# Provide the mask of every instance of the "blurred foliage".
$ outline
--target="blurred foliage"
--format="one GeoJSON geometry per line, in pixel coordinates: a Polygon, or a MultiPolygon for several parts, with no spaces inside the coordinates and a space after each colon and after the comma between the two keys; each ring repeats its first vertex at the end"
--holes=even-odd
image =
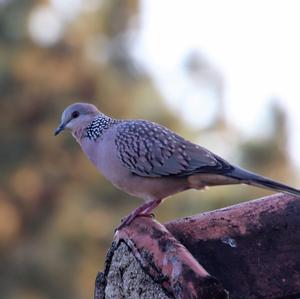
{"type": "MultiPolygon", "coordinates": [[[[186,136],[209,147],[207,140],[224,140],[221,146],[215,145],[209,148],[218,152],[223,147],[233,161],[264,174],[287,181],[292,172],[286,152],[286,119],[280,108],[275,105],[270,110],[273,131],[266,137],[256,140],[243,140],[236,131],[224,122],[221,98],[219,116],[212,127],[205,130],[191,130],[170,113],[151,81],[149,76],[131,55],[131,47],[139,27],[139,2],[135,0],[128,1],[118,0],[87,1],[82,3],[97,4],[94,9],[83,9],[74,19],[63,22],[63,34],[52,44],[42,44],[30,36],[28,25],[37,8],[52,6],[47,1],[21,0],[0,1],[0,86],[1,90],[0,163],[0,297],[4,299],[91,298],[96,274],[103,264],[105,253],[111,242],[115,227],[121,218],[140,203],[114,188],[102,178],[85,157],[74,140],[67,134],[54,139],[53,132],[58,123],[62,110],[72,102],[80,100],[94,103],[107,114],[124,118],[146,118],[166,125],[186,136]]],[[[176,196],[157,210],[158,220],[165,221],[267,194],[251,187],[236,187],[219,187],[205,193],[190,191],[176,196]]],[[[206,63],[195,64],[193,60],[188,60],[190,70],[194,73],[208,67],[206,63]]],[[[222,89],[220,76],[214,71],[208,74],[217,76],[215,80],[209,78],[210,82],[218,82],[220,94],[222,89]]]]}

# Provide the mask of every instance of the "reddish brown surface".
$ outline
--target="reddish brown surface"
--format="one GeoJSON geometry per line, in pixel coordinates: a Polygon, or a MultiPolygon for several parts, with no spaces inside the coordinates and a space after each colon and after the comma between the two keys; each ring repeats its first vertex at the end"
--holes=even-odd
{"type": "Polygon", "coordinates": [[[176,240],[162,225],[148,217],[138,217],[129,225],[116,234],[116,242],[124,241],[131,249],[147,273],[151,275],[155,281],[159,281],[166,290],[176,298],[188,299],[189,298],[213,299],[220,298],[227,298],[227,295],[218,281],[209,275],[205,269],[198,263],[185,247],[176,240]]]}
{"type": "Polygon", "coordinates": [[[272,196],[222,209],[182,219],[165,224],[169,231],[184,245],[209,273],[218,278],[229,292],[232,299],[259,299],[300,298],[300,200],[292,196],[276,194],[272,196]]]}
{"type": "Polygon", "coordinates": [[[292,196],[278,194],[257,200],[244,203],[223,209],[205,213],[171,222],[166,225],[167,229],[153,219],[145,217],[139,217],[134,220],[129,227],[124,228],[118,233],[108,256],[108,260],[104,274],[99,274],[96,284],[105,286],[105,278],[109,270],[110,259],[120,242],[125,242],[145,270],[154,280],[162,285],[168,293],[177,298],[199,298],[203,299],[226,298],[227,296],[222,286],[230,292],[230,299],[300,299],[300,199],[292,196]],[[218,279],[213,278],[208,272],[218,279]]]}

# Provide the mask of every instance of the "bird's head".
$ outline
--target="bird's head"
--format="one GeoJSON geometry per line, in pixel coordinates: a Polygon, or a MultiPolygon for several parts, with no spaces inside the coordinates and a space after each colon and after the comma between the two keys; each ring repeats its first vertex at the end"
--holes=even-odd
{"type": "Polygon", "coordinates": [[[95,106],[91,104],[85,103],[74,103],[67,107],[62,114],[60,126],[55,130],[55,136],[65,129],[68,129],[72,131],[72,132],[81,127],[91,122],[95,116],[101,114],[95,106]]]}

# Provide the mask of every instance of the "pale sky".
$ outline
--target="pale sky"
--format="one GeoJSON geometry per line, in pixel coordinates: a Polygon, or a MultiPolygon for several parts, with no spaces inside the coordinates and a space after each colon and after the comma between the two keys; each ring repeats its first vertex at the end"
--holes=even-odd
{"type": "Polygon", "coordinates": [[[141,29],[137,45],[135,49],[137,57],[146,67],[167,101],[186,121],[195,126],[204,126],[218,108],[213,105],[211,100],[215,95],[205,88],[201,91],[202,85],[198,87],[187,78],[184,72],[183,63],[185,56],[193,50],[198,50],[206,56],[209,60],[221,73],[224,80],[225,93],[224,95],[226,118],[246,136],[254,136],[263,132],[259,119],[264,113],[264,109],[272,97],[279,98],[281,106],[286,110],[289,116],[290,154],[300,166],[300,97],[300,1],[296,0],[253,0],[249,1],[233,0],[224,1],[220,0],[203,1],[199,0],[142,0],[141,29]]]}
{"type": "MultiPolygon", "coordinates": [[[[203,127],[209,124],[219,107],[213,90],[200,82],[191,80],[183,66],[186,55],[194,51],[202,53],[220,74],[224,84],[224,104],[227,121],[237,128],[246,137],[257,137],[264,134],[267,129],[261,121],[261,116],[265,114],[266,108],[272,98],[276,97],[289,116],[289,148],[292,159],[300,166],[300,116],[300,75],[300,0],[212,0],[208,1],[198,0],[141,0],[140,28],[133,50],[137,58],[149,72],[169,107],[192,126],[203,127]]],[[[49,0],[49,4],[44,3],[35,7],[29,19],[28,29],[32,38],[42,46],[51,46],[64,35],[64,25],[78,17],[81,11],[88,10],[93,11],[101,6],[102,0],[49,0]]]]}

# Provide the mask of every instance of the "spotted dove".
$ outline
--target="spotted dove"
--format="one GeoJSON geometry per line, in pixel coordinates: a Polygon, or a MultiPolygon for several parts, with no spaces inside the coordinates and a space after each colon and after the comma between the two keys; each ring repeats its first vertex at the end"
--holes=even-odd
{"type": "Polygon", "coordinates": [[[100,112],[94,105],[85,103],[76,103],[67,107],[63,112],[60,125],[55,132],[55,136],[65,129],[70,130],[84,152],[101,173],[116,187],[134,196],[142,198],[145,202],[125,218],[119,228],[130,223],[138,215],[149,215],[160,204],[162,200],[169,196],[187,189],[201,189],[210,186],[242,183],[292,194],[300,197],[300,191],[275,181],[240,168],[231,164],[208,150],[185,139],[163,126],[146,120],[119,120],[111,118],[100,112]]]}

